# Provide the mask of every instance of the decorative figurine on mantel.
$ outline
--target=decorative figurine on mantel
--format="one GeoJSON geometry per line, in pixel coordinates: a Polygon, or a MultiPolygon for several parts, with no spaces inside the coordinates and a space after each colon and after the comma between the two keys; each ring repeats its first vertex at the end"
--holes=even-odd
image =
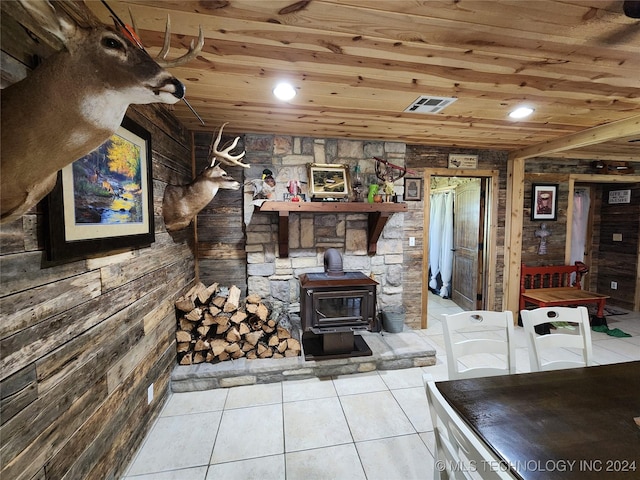
{"type": "Polygon", "coordinates": [[[379,189],[379,185],[375,184],[371,184],[369,185],[368,196],[368,203],[374,203],[375,197],[379,196],[378,193],[379,189]]]}
{"type": "Polygon", "coordinates": [[[272,171],[268,169],[264,169],[261,178],[252,180],[245,183],[252,185],[254,191],[253,196],[254,200],[272,200],[275,196],[276,183],[272,171]]]}
{"type": "Polygon", "coordinates": [[[547,237],[551,235],[551,231],[547,229],[547,223],[542,223],[539,228],[533,234],[540,239],[540,242],[538,250],[538,255],[545,255],[547,252],[547,237]]]}
{"type": "Polygon", "coordinates": [[[359,164],[356,164],[354,168],[354,173],[352,181],[352,185],[353,199],[354,202],[363,202],[363,192],[364,194],[363,182],[359,164]]]}
{"type": "Polygon", "coordinates": [[[376,161],[375,171],[377,178],[381,180],[383,184],[383,191],[385,195],[385,202],[391,202],[394,195],[394,183],[398,180],[404,177],[407,173],[414,174],[417,173],[398,165],[393,164],[383,159],[377,157],[373,157],[376,161]]]}
{"type": "Polygon", "coordinates": [[[301,202],[300,194],[301,190],[301,185],[299,180],[295,179],[290,179],[287,184],[287,189],[290,195],[291,195],[290,200],[292,202],[301,202]]]}

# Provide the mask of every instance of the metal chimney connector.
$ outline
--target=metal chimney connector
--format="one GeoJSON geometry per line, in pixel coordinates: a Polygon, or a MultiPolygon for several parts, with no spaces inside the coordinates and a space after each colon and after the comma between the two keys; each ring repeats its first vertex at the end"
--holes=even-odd
{"type": "Polygon", "coordinates": [[[324,268],[326,275],[331,276],[343,276],[344,274],[342,256],[338,249],[330,248],[325,251],[324,257],[324,268]]]}

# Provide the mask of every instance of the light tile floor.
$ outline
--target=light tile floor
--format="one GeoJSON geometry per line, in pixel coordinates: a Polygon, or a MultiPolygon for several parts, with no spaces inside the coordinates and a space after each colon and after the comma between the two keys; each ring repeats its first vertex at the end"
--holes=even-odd
{"type": "MultiPolygon", "coordinates": [[[[453,302],[430,295],[428,328],[420,331],[436,348],[437,365],[427,367],[373,372],[362,374],[174,394],[170,395],[162,411],[127,470],[125,480],[211,480],[225,478],[284,480],[343,479],[429,479],[433,470],[433,429],[422,384],[422,373],[430,373],[436,381],[448,379],[440,318],[442,314],[461,311],[453,302]]],[[[592,332],[595,363],[601,364],[640,360],[640,313],[608,317],[609,327],[620,329],[634,336],[627,338],[615,338],[602,333],[592,332]]],[[[523,328],[515,327],[517,373],[529,372],[529,363],[523,328]]],[[[477,358],[478,362],[492,361],[486,358],[477,358]]],[[[563,355],[574,355],[564,350],[563,355]]]]}

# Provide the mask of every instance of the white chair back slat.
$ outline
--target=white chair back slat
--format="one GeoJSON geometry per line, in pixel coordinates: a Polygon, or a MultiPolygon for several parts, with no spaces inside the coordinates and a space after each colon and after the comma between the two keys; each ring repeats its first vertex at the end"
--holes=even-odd
{"type": "Polygon", "coordinates": [[[513,316],[510,311],[498,312],[477,310],[462,312],[444,316],[443,329],[449,377],[450,380],[457,379],[512,374],[516,373],[513,316]],[[466,364],[464,356],[486,354],[494,357],[491,365],[477,365],[477,359],[468,358],[466,364]]]}
{"type": "Polygon", "coordinates": [[[540,371],[567,368],[573,368],[593,365],[593,356],[590,323],[588,311],[586,307],[581,306],[576,308],[568,307],[544,307],[531,310],[522,310],[521,315],[527,342],[531,371],[540,371]],[[565,322],[576,330],[567,330],[563,333],[557,329],[554,333],[539,336],[535,330],[535,326],[554,322],[565,322]],[[559,358],[558,348],[581,350],[579,356],[567,349],[565,358],[559,358]],[[551,349],[556,349],[555,354],[545,357],[545,350],[548,354],[551,349]]]}

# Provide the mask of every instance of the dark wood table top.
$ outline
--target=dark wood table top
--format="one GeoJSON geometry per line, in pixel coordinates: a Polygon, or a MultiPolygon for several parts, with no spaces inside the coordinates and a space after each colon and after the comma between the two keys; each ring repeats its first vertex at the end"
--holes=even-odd
{"type": "Polygon", "coordinates": [[[586,479],[591,478],[640,479],[640,429],[633,419],[640,416],[640,361],[630,362],[582,368],[439,382],[436,387],[457,412],[495,453],[509,465],[514,476],[524,479],[586,479]]]}

